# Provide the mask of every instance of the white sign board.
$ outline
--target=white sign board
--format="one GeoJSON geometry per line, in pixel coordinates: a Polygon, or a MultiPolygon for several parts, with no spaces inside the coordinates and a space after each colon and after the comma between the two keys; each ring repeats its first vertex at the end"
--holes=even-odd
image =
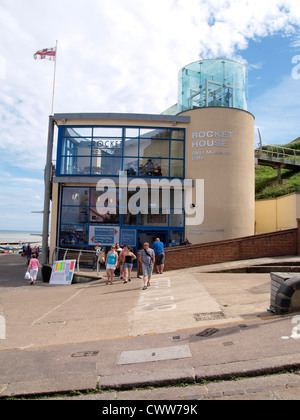
{"type": "Polygon", "coordinates": [[[76,260],[67,260],[63,261],[59,261],[53,263],[52,272],[50,281],[50,285],[71,285],[72,283],[74,273],[76,264],[76,260]]]}

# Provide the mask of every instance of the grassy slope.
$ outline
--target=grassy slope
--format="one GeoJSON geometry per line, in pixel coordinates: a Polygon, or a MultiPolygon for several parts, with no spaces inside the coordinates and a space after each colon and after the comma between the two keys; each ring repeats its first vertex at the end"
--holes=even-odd
{"type": "MultiPolygon", "coordinates": [[[[277,170],[270,167],[264,166],[256,166],[255,172],[256,176],[256,199],[260,199],[273,198],[288,194],[296,191],[300,191],[300,172],[295,172],[287,170],[282,169],[282,182],[280,185],[277,180],[277,170]]],[[[286,145],[286,147],[293,148],[300,150],[300,142],[297,143],[286,145]]]]}

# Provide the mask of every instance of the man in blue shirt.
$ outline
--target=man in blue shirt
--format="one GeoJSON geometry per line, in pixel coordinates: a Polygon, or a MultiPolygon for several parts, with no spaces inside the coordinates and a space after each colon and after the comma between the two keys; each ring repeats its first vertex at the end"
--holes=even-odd
{"type": "Polygon", "coordinates": [[[157,274],[163,274],[165,262],[165,258],[164,247],[163,243],[161,242],[159,238],[156,238],[155,242],[153,244],[153,249],[155,253],[156,266],[156,270],[157,274]]]}

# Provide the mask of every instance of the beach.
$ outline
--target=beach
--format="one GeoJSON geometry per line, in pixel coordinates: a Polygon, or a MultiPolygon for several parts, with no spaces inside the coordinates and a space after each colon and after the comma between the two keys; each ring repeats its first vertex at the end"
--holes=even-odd
{"type": "Polygon", "coordinates": [[[25,243],[36,244],[41,244],[42,240],[42,237],[40,232],[30,231],[24,231],[4,230],[0,230],[0,245],[21,245],[25,243]]]}

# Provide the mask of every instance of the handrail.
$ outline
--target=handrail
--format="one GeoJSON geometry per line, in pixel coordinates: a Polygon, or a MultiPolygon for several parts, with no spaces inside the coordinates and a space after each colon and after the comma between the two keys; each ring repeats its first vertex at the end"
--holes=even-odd
{"type": "Polygon", "coordinates": [[[270,146],[262,146],[260,145],[259,149],[255,149],[255,155],[260,158],[275,159],[286,161],[294,162],[295,164],[299,162],[299,166],[300,164],[300,150],[289,148],[282,146],[276,146],[278,145],[270,146]]]}
{"type": "MultiPolygon", "coordinates": [[[[67,260],[67,257],[69,252],[73,254],[73,255],[78,253],[78,257],[77,255],[76,258],[72,258],[72,259],[76,259],[77,263],[77,273],[81,272],[80,271],[80,263],[81,257],[87,254],[92,254],[90,255],[96,256],[95,251],[82,250],[82,249],[67,248],[55,247],[52,254],[51,261],[51,265],[52,263],[53,265],[54,261],[58,261],[60,257],[60,251],[64,251],[63,260],[62,258],[63,261],[67,260]]],[[[100,273],[98,261],[99,262],[100,253],[98,258],[97,265],[97,274],[99,274],[100,273]]]]}

